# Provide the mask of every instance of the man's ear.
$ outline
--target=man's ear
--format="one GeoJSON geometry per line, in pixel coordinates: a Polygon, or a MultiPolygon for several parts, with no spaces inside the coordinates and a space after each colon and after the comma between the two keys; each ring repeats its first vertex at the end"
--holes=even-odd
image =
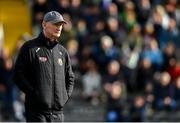
{"type": "Polygon", "coordinates": [[[42,23],[42,27],[45,28],[46,23],[43,21],[42,23]]]}

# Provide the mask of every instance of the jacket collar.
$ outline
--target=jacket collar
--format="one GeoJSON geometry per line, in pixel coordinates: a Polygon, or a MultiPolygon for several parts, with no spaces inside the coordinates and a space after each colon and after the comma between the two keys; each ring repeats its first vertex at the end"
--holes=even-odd
{"type": "Polygon", "coordinates": [[[49,40],[49,39],[44,36],[43,32],[41,32],[38,37],[38,41],[43,45],[49,48],[53,48],[58,42],[58,40],[56,40],[53,42],[49,40]]]}

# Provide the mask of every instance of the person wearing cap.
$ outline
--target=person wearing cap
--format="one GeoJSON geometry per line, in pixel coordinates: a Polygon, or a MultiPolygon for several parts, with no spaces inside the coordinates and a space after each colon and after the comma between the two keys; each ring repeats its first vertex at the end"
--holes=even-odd
{"type": "Polygon", "coordinates": [[[14,77],[13,77],[16,84],[19,88],[21,90],[25,93],[25,114],[27,122],[60,122],[64,121],[63,108],[65,104],[69,99],[72,93],[74,84],[74,75],[72,70],[71,63],[69,55],[67,51],[57,40],[60,37],[63,26],[66,23],[61,14],[55,11],[50,11],[44,15],[42,26],[43,30],[42,31],[37,38],[27,41],[21,48],[17,60],[15,64],[14,77]]]}

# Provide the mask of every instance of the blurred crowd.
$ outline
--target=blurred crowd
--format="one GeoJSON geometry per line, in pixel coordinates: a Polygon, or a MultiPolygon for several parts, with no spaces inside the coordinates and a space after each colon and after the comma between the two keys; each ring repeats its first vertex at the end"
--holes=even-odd
{"type": "MultiPolygon", "coordinates": [[[[64,26],[63,31],[59,40],[68,50],[71,58],[73,68],[76,78],[75,88],[81,90],[81,99],[95,105],[106,104],[105,121],[147,121],[147,115],[153,115],[153,111],[160,110],[177,112],[180,108],[180,54],[177,53],[180,51],[180,4],[178,0],[34,0],[29,2],[32,14],[32,19],[33,37],[37,36],[41,30],[41,24],[44,14],[50,10],[54,10],[61,13],[67,22],[64,26]]],[[[27,35],[22,35],[17,42],[17,46],[12,58],[5,49],[1,49],[0,54],[0,110],[3,114],[0,118],[7,118],[11,111],[17,121],[24,121],[23,113],[24,111],[22,104],[24,100],[24,94],[19,91],[14,84],[12,78],[14,61],[20,48],[24,42],[31,38],[27,35]]]]}

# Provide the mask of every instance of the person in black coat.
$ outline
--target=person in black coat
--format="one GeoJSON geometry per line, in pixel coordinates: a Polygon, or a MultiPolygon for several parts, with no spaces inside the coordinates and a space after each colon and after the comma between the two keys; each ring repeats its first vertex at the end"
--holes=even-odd
{"type": "Polygon", "coordinates": [[[155,109],[158,110],[169,110],[167,111],[173,110],[175,109],[177,104],[176,104],[174,96],[175,96],[174,93],[175,89],[173,85],[172,86],[171,78],[169,74],[170,73],[164,72],[163,71],[160,75],[160,78],[156,84],[155,83],[154,94],[155,99],[154,101],[155,109]]]}
{"type": "Polygon", "coordinates": [[[22,47],[18,56],[15,66],[14,76],[14,80],[16,84],[26,95],[25,100],[25,108],[26,118],[27,122],[54,122],[58,121],[59,122],[64,121],[63,107],[70,97],[72,93],[74,84],[74,76],[71,65],[69,55],[67,51],[57,40],[60,36],[64,24],[66,24],[61,14],[55,11],[52,11],[45,14],[42,24],[43,29],[42,33],[40,33],[38,37],[25,43],[22,47]]]}

